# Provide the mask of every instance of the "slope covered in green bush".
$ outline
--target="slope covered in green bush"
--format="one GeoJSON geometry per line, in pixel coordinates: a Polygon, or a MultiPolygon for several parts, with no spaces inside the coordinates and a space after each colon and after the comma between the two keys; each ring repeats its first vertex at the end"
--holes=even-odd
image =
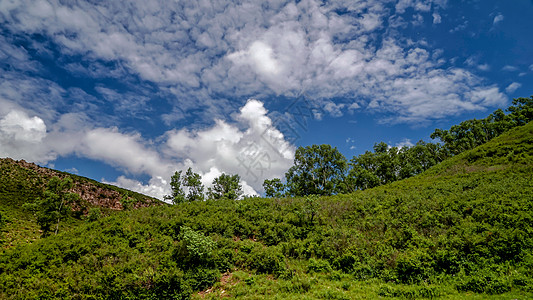
{"type": "Polygon", "coordinates": [[[32,212],[24,209],[24,205],[38,202],[44,195],[45,189],[50,180],[55,177],[64,178],[68,177],[72,179],[73,185],[69,191],[80,196],[73,203],[69,203],[68,216],[60,225],[62,231],[84,223],[80,221],[85,218],[92,212],[92,218],[97,214],[108,215],[118,210],[130,207],[159,205],[163,202],[153,198],[114,186],[101,183],[91,179],[63,172],[42,167],[23,161],[17,161],[7,158],[0,158],[0,226],[0,247],[11,247],[23,243],[31,242],[39,238],[41,234],[40,229],[32,212]]]}
{"type": "Polygon", "coordinates": [[[387,297],[420,298],[485,298],[500,294],[509,299],[533,297],[533,123],[512,130],[479,147],[456,156],[418,176],[384,186],[347,195],[316,197],[270,199],[252,198],[236,201],[225,200],[187,203],[173,206],[152,207],[118,213],[86,224],[64,233],[4,251],[0,259],[0,299],[161,299],[216,298],[226,295],[248,299],[347,299],[387,297]]]}

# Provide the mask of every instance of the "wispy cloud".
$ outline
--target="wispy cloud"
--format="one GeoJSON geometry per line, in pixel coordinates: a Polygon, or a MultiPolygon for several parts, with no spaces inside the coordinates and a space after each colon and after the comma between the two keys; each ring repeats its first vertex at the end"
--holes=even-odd
{"type": "Polygon", "coordinates": [[[502,71],[513,72],[520,70],[517,67],[509,65],[505,65],[502,69],[502,71]]]}
{"type": "MultiPolygon", "coordinates": [[[[377,98],[384,105],[403,114],[415,111],[409,104],[417,100],[400,102],[383,92],[397,79],[416,74],[417,80],[432,80],[434,71],[443,74],[440,65],[429,56],[412,59],[411,54],[432,51],[422,44],[410,43],[391,27],[384,35],[376,35],[386,20],[394,16],[401,17],[409,8],[416,12],[415,25],[420,23],[424,15],[433,16],[435,24],[441,20],[437,10],[446,8],[446,0],[425,1],[417,0],[354,2],[333,1],[325,4],[311,0],[297,3],[283,2],[267,5],[252,3],[235,4],[227,2],[174,4],[153,2],[148,5],[141,1],[107,2],[96,5],[86,2],[67,5],[42,1],[19,1],[0,9],[9,32],[20,34],[42,34],[59,47],[61,55],[83,57],[82,62],[72,62],[65,65],[65,70],[96,77],[110,76],[116,78],[124,74],[135,74],[143,80],[156,84],[161,91],[175,96],[166,98],[183,111],[195,110],[199,106],[191,107],[191,98],[204,107],[202,119],[213,113],[220,116],[231,111],[235,106],[221,104],[217,98],[247,98],[254,95],[264,96],[283,95],[291,97],[305,90],[308,96],[316,100],[328,98],[377,98]],[[336,13],[341,8],[348,13],[336,13]],[[391,56],[386,55],[387,51],[393,51],[391,56]]],[[[442,91],[436,98],[446,102],[453,94],[466,105],[471,101],[457,90],[442,91]]],[[[412,120],[426,117],[423,115],[402,116],[399,120],[412,120]]],[[[484,88],[479,79],[473,88],[484,88]]],[[[440,109],[439,105],[434,105],[435,112],[440,109]]],[[[401,98],[409,98],[409,94],[403,94],[401,98]]],[[[460,86],[468,83],[456,82],[460,86]]]]}
{"type": "Polygon", "coordinates": [[[496,25],[504,20],[506,18],[500,13],[496,15],[493,20],[493,24],[496,25]]]}
{"type": "Polygon", "coordinates": [[[510,94],[513,93],[522,86],[520,83],[514,82],[512,83],[505,89],[506,93],[510,94]]]}
{"type": "MultiPolygon", "coordinates": [[[[222,172],[242,174],[247,192],[260,191],[262,178],[281,177],[291,163],[295,146],[274,123],[261,101],[280,101],[273,98],[289,99],[305,92],[306,99],[322,107],[321,113],[313,114],[318,119],[324,114],[341,116],[348,112],[380,112],[376,116],[383,122],[417,123],[503,104],[508,98],[494,85],[488,84],[475,72],[489,67],[468,61],[466,66],[449,66],[440,49],[434,49],[424,40],[415,40],[402,34],[401,28],[413,28],[425,22],[442,23],[441,13],[447,8],[447,0],[318,1],[314,0],[240,3],[222,1],[186,2],[107,1],[96,4],[82,1],[65,3],[59,2],[21,0],[0,5],[0,67],[0,155],[18,157],[46,163],[60,156],[73,154],[101,161],[124,171],[125,175],[113,180],[118,184],[161,197],[169,189],[166,180],[174,170],[192,166],[208,182],[222,172]],[[153,136],[144,136],[139,129],[123,126],[123,119],[134,118],[149,122],[163,121],[166,127],[153,136]],[[256,174],[244,168],[240,159],[248,159],[259,153],[270,158],[268,169],[256,174]],[[91,85],[71,86],[56,80],[56,72],[72,78],[91,80],[91,85]],[[146,184],[132,179],[137,174],[146,174],[152,179],[146,184]],[[155,111],[156,99],[164,99],[165,110],[155,111]],[[264,139],[265,134],[276,139],[279,151],[264,139]],[[50,70],[39,59],[55,65],[50,70]]],[[[456,30],[464,29],[469,23],[465,20],[456,30]]],[[[505,91],[517,88],[511,85],[505,91]]]]}

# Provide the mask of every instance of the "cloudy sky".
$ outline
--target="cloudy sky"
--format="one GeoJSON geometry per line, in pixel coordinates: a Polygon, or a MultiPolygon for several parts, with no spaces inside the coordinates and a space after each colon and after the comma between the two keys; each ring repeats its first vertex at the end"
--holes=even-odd
{"type": "Polygon", "coordinates": [[[102,1],[54,1],[0,0],[0,156],[21,159],[111,183],[162,198],[170,190],[167,182],[172,172],[190,167],[202,175],[206,185],[223,172],[241,175],[246,194],[261,193],[263,179],[282,176],[291,165],[295,149],[299,146],[324,143],[336,146],[349,158],[370,149],[375,142],[383,141],[392,145],[408,145],[429,137],[434,128],[444,128],[466,119],[485,116],[497,108],[506,108],[515,97],[528,97],[533,94],[533,0],[515,0],[508,2],[493,0],[433,0],[231,1],[102,1]]]}

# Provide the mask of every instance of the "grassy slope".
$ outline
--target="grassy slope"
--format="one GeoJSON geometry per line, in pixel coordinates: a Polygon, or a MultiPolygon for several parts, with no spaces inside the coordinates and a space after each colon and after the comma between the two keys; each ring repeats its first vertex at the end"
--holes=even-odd
{"type": "Polygon", "coordinates": [[[120,213],[85,225],[65,233],[6,251],[0,259],[0,298],[116,298],[189,298],[216,298],[226,295],[247,299],[373,299],[379,297],[398,297],[417,298],[428,297],[484,299],[533,298],[533,123],[515,129],[487,144],[453,158],[414,178],[354,194],[320,198],[256,199],[194,203],[171,207],[155,207],[120,213]],[[184,225],[188,226],[201,235],[184,236],[184,225]],[[215,241],[217,247],[210,249],[209,243],[215,241]]]}
{"type": "MultiPolygon", "coordinates": [[[[43,168],[39,168],[42,172],[38,172],[34,169],[23,167],[13,160],[7,159],[0,159],[0,212],[4,226],[0,235],[1,246],[6,247],[12,247],[20,244],[32,242],[40,237],[39,225],[35,223],[35,217],[29,212],[22,209],[22,204],[28,202],[32,202],[42,195],[43,190],[51,176],[68,176],[72,178],[75,185],[79,186],[83,185],[93,187],[100,190],[116,192],[121,195],[130,197],[132,202],[144,202],[148,201],[159,202],[157,199],[153,199],[147,196],[120,188],[115,186],[104,184],[87,178],[64,172],[43,168]]],[[[78,218],[71,217],[61,223],[61,230],[63,231],[84,223],[78,218]]],[[[113,213],[111,209],[105,207],[101,207],[104,214],[108,214],[113,213]]],[[[88,208],[97,206],[86,203],[82,203],[88,208]]],[[[99,196],[95,194],[95,199],[99,196]]]]}

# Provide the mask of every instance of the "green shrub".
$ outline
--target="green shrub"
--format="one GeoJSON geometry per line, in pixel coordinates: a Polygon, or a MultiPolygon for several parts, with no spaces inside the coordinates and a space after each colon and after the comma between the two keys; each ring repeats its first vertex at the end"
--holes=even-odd
{"type": "Polygon", "coordinates": [[[317,259],[311,258],[308,263],[307,272],[310,273],[325,273],[331,271],[332,269],[328,261],[320,259],[317,259]]]}
{"type": "Polygon", "coordinates": [[[398,276],[399,280],[404,283],[416,283],[421,281],[429,277],[433,272],[432,265],[433,261],[430,256],[426,253],[424,249],[413,249],[400,254],[397,260],[397,264],[396,269],[398,276]]]}
{"type": "Polygon", "coordinates": [[[99,219],[102,215],[101,209],[97,207],[93,208],[90,208],[88,212],[88,214],[86,218],[86,221],[91,222],[93,222],[99,219]]]}
{"type": "Polygon", "coordinates": [[[249,256],[247,265],[251,268],[256,270],[258,273],[262,273],[273,274],[277,276],[281,275],[285,270],[285,265],[283,256],[277,247],[258,247],[253,249],[249,256]]]}
{"type": "Polygon", "coordinates": [[[195,268],[197,269],[190,270],[187,275],[188,280],[189,284],[193,290],[203,290],[211,286],[220,279],[220,273],[216,270],[209,269],[203,268],[195,268]]]}
{"type": "Polygon", "coordinates": [[[212,253],[214,248],[216,244],[210,237],[206,236],[201,233],[197,232],[186,226],[182,226],[180,229],[180,234],[182,245],[185,249],[185,257],[183,257],[187,262],[198,263],[203,263],[212,257],[212,253]]]}

